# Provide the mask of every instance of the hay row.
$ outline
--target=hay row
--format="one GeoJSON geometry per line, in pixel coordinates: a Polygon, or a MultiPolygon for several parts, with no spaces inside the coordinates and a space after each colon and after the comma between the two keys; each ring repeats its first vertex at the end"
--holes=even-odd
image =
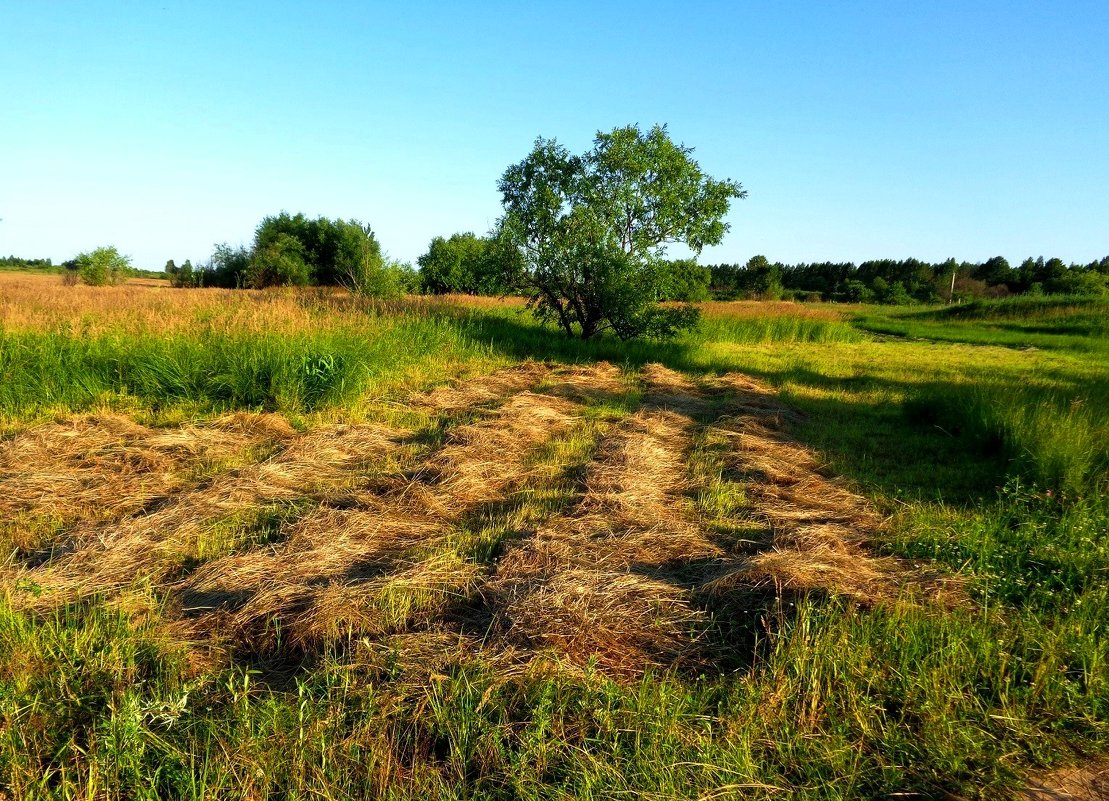
{"type": "Polygon", "coordinates": [[[898,596],[905,572],[896,560],[870,555],[865,546],[873,540],[885,521],[862,497],[851,491],[841,480],[829,477],[813,452],[784,433],[783,428],[800,416],[782,405],[769,387],[734,373],[711,382],[712,390],[731,392],[726,414],[712,424],[714,431],[732,441],[728,468],[744,480],[751,503],[750,516],[766,524],[771,534],[771,547],[735,563],[709,586],[715,590],[768,587],[778,593],[816,591],[849,596],[866,603],[898,596]]]}
{"type": "Polygon", "coordinates": [[[571,427],[579,407],[561,398],[524,391],[514,395],[484,420],[452,430],[446,444],[430,457],[415,475],[395,482],[384,494],[366,493],[349,497],[350,508],[316,510],[297,521],[282,544],[223,557],[203,565],[176,589],[184,615],[194,618],[197,635],[213,634],[262,648],[276,643],[279,636],[286,643],[302,649],[346,634],[379,635],[429,623],[441,617],[447,607],[471,594],[481,569],[452,550],[445,542],[454,524],[483,505],[503,501],[530,477],[529,456],[537,446],[571,427]]]}
{"type": "Polygon", "coordinates": [[[280,447],[297,434],[279,415],[240,413],[224,417],[204,426],[185,426],[175,429],[152,429],[115,414],[83,415],[36,427],[0,445],[0,519],[48,518],[63,526],[84,522],[111,520],[139,513],[158,500],[189,485],[198,473],[280,447]]]}
{"type": "Polygon", "coordinates": [[[70,515],[69,550],[40,565],[9,570],[6,580],[27,579],[48,592],[18,595],[27,606],[50,605],[95,593],[111,595],[142,579],[167,592],[189,638],[265,649],[286,645],[305,650],[342,637],[403,637],[420,629],[441,634],[480,598],[488,615],[484,647],[490,656],[522,665],[550,659],[579,667],[592,663],[617,676],[703,659],[704,601],[713,594],[823,591],[868,601],[895,596],[904,572],[894,560],[875,558],[864,547],[884,521],[857,495],[826,474],[813,454],[783,432],[797,417],[764,384],[736,374],[695,382],[660,365],[647,365],[635,377],[643,391],[641,409],[618,420],[599,443],[572,508],[511,545],[492,569],[473,563],[452,544],[452,530],[470,515],[498,508],[536,480],[534,450],[577,425],[585,403],[627,398],[629,377],[612,364],[560,368],[532,362],[463,384],[418,395],[414,402],[445,416],[478,409],[477,421],[451,428],[443,444],[420,458],[409,433],[371,425],[326,427],[301,435],[273,416],[237,415],[207,426],[167,431],[146,429],[122,418],[82,418],[33,430],[6,444],[0,454],[6,493],[0,509],[70,515]],[[716,538],[692,511],[688,456],[700,425],[730,444],[726,468],[745,482],[751,517],[768,527],[770,547],[752,555],[716,538]],[[251,516],[281,504],[300,504],[273,544],[240,543],[204,563],[199,546],[220,521],[251,516]],[[272,457],[203,479],[182,477],[206,464],[231,460],[257,448],[279,449],[272,457]],[[182,566],[191,560],[203,563],[182,577],[182,566]]]}
{"type": "Polygon", "coordinates": [[[322,428],[296,438],[284,450],[266,460],[221,474],[214,480],[170,495],[157,509],[105,524],[81,524],[69,533],[65,550],[35,569],[17,567],[7,579],[25,579],[48,591],[27,603],[55,604],[94,594],[110,594],[140,577],[156,584],[165,580],[192,555],[209,528],[218,521],[259,511],[276,504],[309,498],[322,499],[345,490],[361,466],[397,450],[400,433],[374,425],[356,426],[341,425],[322,428]]]}
{"type": "Polygon", "coordinates": [[[684,509],[683,493],[689,488],[685,465],[693,422],[687,415],[646,408],[626,417],[603,439],[585,477],[581,498],[569,514],[554,519],[506,552],[481,590],[493,617],[490,645],[533,658],[553,653],[557,659],[579,667],[592,663],[613,675],[635,675],[650,667],[668,666],[696,656],[695,630],[703,621],[703,614],[691,604],[689,589],[663,574],[672,563],[720,554],[684,509]]]}

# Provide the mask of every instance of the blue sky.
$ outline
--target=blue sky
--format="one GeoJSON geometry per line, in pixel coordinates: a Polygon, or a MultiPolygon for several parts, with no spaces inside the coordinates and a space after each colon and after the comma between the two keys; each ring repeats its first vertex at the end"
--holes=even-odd
{"type": "Polygon", "coordinates": [[[711,176],[740,180],[751,195],[728,215],[732,231],[701,261],[744,261],[757,252],[785,262],[915,257],[932,260],[1050,255],[1082,263],[1109,254],[1109,2],[1032,2],[550,3],[532,6],[514,3],[40,2],[0,0],[0,253],[63,260],[100,244],[114,244],[144,267],[208,258],[214,242],[247,242],[261,217],[282,210],[368,221],[391,256],[414,261],[434,235],[488,230],[501,210],[495,182],[508,165],[523,158],[539,134],[585,151],[596,131],[630,123],[665,123],[711,176]]]}

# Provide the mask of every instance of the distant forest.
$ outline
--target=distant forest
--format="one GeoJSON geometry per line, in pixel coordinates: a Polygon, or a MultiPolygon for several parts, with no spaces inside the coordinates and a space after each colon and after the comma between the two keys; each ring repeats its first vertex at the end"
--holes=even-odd
{"type": "Polygon", "coordinates": [[[42,259],[31,259],[18,257],[13,255],[5,257],[0,257],[0,269],[35,270],[53,270],[55,266],[50,258],[42,259]]]}
{"type": "MultiPolygon", "coordinates": [[[[660,300],[689,301],[754,299],[893,304],[935,303],[1028,294],[1109,295],[1109,256],[1086,264],[1068,264],[1057,258],[1028,258],[1015,267],[1000,255],[979,263],[949,260],[935,264],[915,259],[787,264],[772,262],[760,254],[741,264],[701,265],[692,260],[677,260],[661,263],[660,300]]],[[[471,234],[457,234],[446,240],[437,236],[427,253],[419,259],[420,270],[401,283],[409,291],[433,294],[452,292],[498,296],[504,293],[502,259],[492,258],[491,241],[471,234]]],[[[244,271],[250,262],[250,253],[221,246],[211,264],[200,265],[195,281],[181,281],[180,268],[167,266],[169,277],[178,285],[236,285],[219,279],[228,255],[237,256],[244,271]]],[[[55,264],[50,260],[12,256],[0,257],[0,269],[59,271],[76,267],[70,262],[55,264]]],[[[292,283],[343,283],[338,274],[325,281],[306,273],[305,280],[292,283]]],[[[266,222],[288,221],[284,215],[266,222]]],[[[154,271],[136,271],[151,276],[154,271]]]]}
{"type": "MultiPolygon", "coordinates": [[[[942,302],[1007,296],[1017,294],[1071,294],[1094,295],[1109,294],[1109,256],[1087,264],[1068,264],[1057,258],[1028,258],[1014,268],[1000,255],[980,263],[948,261],[933,264],[915,259],[866,261],[856,265],[852,262],[826,262],[789,265],[769,262],[764,256],[755,256],[745,264],[720,264],[703,266],[702,282],[707,282],[707,295],[714,299],[783,299],[898,304],[942,302]]],[[[699,282],[681,282],[691,287],[699,282]]]]}

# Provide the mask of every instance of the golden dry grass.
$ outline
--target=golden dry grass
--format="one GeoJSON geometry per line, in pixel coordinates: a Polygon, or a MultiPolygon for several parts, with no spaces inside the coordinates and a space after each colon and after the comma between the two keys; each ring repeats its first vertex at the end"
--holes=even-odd
{"type": "Polygon", "coordinates": [[[721,316],[735,318],[759,318],[783,316],[813,320],[839,321],[848,318],[857,307],[838,304],[834,308],[790,301],[763,301],[713,301],[696,304],[707,317],[721,316]]]}
{"type": "Polygon", "coordinates": [[[1019,797],[1025,801],[1106,801],[1109,797],[1109,763],[1102,761],[1081,766],[1062,769],[1034,778],[1019,797]]]}
{"type": "Polygon", "coordinates": [[[566,368],[531,362],[410,398],[447,432],[439,442],[380,425],[328,425],[299,435],[280,416],[239,414],[199,426],[152,430],[117,416],[78,417],[28,430],[4,444],[0,459],[5,514],[53,520],[34,554],[13,536],[12,559],[0,580],[15,605],[40,609],[95,594],[126,604],[150,586],[181,633],[201,650],[223,643],[233,648],[309,650],[338,639],[449,636],[509,665],[539,660],[580,669],[593,664],[612,676],[636,676],[646,668],[706,663],[704,638],[712,619],[704,599],[742,593],[826,592],[869,602],[897,598],[908,574],[898,562],[870,555],[865,545],[884,522],[863,499],[823,471],[817,457],[784,433],[795,415],[762,383],[736,374],[696,381],[656,364],[629,375],[611,364],[566,368]],[[499,515],[552,473],[535,459],[543,446],[585,424],[587,406],[639,388],[642,400],[638,410],[606,421],[568,506],[513,536],[499,559],[484,563],[458,547],[457,528],[476,515],[499,515]],[[740,513],[746,526],[764,529],[763,547],[723,537],[700,516],[694,498],[703,488],[688,466],[698,431],[726,445],[723,468],[745,484],[749,507],[740,513]]]}
{"type": "Polygon", "coordinates": [[[367,311],[405,311],[417,313],[462,307],[513,308],[522,306],[522,299],[480,298],[466,295],[412,296],[385,304],[356,296],[335,287],[321,287],[308,289],[278,288],[264,290],[196,289],[173,289],[167,282],[150,279],[132,279],[119,286],[64,286],[59,275],[0,271],[0,329],[35,331],[65,329],[89,336],[120,329],[134,335],[146,332],[161,334],[194,332],[199,328],[212,327],[220,331],[259,332],[286,334],[318,332],[334,326],[364,327],[367,311]]]}

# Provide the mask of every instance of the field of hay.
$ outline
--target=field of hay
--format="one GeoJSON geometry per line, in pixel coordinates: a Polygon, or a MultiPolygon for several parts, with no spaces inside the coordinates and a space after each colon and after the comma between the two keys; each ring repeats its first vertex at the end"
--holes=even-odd
{"type": "Polygon", "coordinates": [[[1066,303],[939,312],[752,303],[708,304],[700,328],[671,343],[572,342],[536,324],[517,303],[449,297],[374,304],[331,292],[176,290],[150,282],[111,288],[62,287],[56,276],[0,276],[0,798],[652,798],[1003,798],[1096,763],[1109,749],[1109,382],[1104,309],[1066,303]]]}

